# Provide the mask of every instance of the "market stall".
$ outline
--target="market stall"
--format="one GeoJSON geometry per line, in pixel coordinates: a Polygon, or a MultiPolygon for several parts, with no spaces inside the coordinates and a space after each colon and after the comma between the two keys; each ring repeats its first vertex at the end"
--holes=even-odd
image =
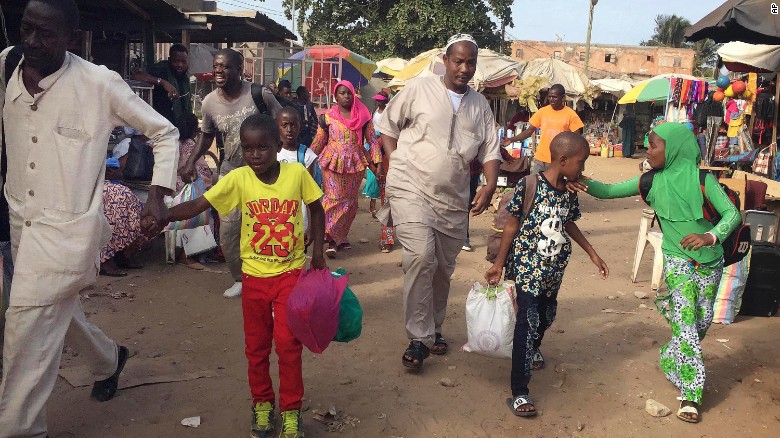
{"type": "MultiPolygon", "coordinates": [[[[743,260],[744,266],[735,265],[725,268],[715,302],[715,322],[731,323],[738,311],[741,315],[760,316],[770,316],[777,313],[780,294],[777,279],[777,271],[780,260],[780,248],[778,244],[778,228],[780,203],[775,202],[780,184],[770,179],[754,181],[761,178],[752,174],[735,171],[731,179],[721,179],[722,183],[733,184],[741,190],[741,196],[752,201],[760,197],[753,207],[741,206],[746,223],[750,225],[753,246],[751,255],[743,260]],[[751,208],[767,209],[771,212],[750,210],[751,208]]],[[[780,45],[780,16],[772,11],[778,6],[765,1],[745,0],[728,0],[686,30],[686,39],[694,42],[708,37],[719,43],[738,41],[751,44],[767,44],[780,45]]],[[[750,100],[751,95],[745,96],[737,80],[745,85],[745,90],[755,98],[752,88],[754,78],[758,83],[758,72],[754,70],[748,74],[746,83],[743,77],[723,77],[719,79],[724,101],[728,104],[726,93],[729,89],[736,99],[741,93],[744,100],[750,100]]],[[[772,175],[773,159],[776,154],[777,126],[775,122],[780,96],[780,81],[775,77],[773,114],[770,118],[773,122],[769,153],[765,155],[767,174],[772,175]]],[[[753,106],[741,109],[737,106],[737,120],[742,116],[743,124],[748,109],[757,109],[753,106]]],[[[735,105],[731,105],[732,111],[725,116],[731,130],[735,105]]],[[[743,48],[735,53],[725,53],[727,57],[746,53],[743,48]]]]}
{"type": "Polygon", "coordinates": [[[313,45],[291,56],[286,62],[279,66],[278,78],[290,80],[294,85],[301,84],[307,87],[311,93],[312,100],[323,100],[329,103],[333,85],[340,80],[346,80],[353,84],[358,91],[369,83],[371,77],[378,66],[373,61],[339,45],[313,45]]]}

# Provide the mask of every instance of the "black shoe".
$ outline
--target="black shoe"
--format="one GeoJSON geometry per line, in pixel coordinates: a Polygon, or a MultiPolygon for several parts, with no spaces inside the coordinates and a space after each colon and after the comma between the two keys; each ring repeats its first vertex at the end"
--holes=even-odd
{"type": "Polygon", "coordinates": [[[120,346],[118,354],[118,363],[116,372],[110,378],[100,381],[95,381],[92,388],[91,397],[98,401],[103,402],[111,400],[117,393],[119,376],[123,369],[129,356],[129,351],[125,346],[120,346]]]}

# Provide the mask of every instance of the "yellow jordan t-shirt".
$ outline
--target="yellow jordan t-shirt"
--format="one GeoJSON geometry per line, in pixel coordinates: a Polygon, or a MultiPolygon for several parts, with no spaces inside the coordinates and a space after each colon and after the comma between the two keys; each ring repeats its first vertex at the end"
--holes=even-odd
{"type": "Polygon", "coordinates": [[[320,199],[324,194],[306,169],[300,163],[280,163],[281,169],[277,181],[271,185],[263,183],[248,165],[235,169],[219,180],[220,181],[203,195],[220,214],[225,215],[240,206],[242,220],[240,241],[243,272],[248,275],[263,278],[276,276],[288,271],[303,267],[305,263],[303,219],[303,212],[306,205],[320,199]]]}
{"type": "Polygon", "coordinates": [[[551,158],[550,145],[553,138],[561,132],[568,131],[576,131],[585,126],[575,111],[565,105],[561,110],[555,110],[549,105],[543,107],[532,116],[529,121],[531,125],[541,130],[540,140],[537,146],[534,158],[545,163],[551,163],[551,158]]]}

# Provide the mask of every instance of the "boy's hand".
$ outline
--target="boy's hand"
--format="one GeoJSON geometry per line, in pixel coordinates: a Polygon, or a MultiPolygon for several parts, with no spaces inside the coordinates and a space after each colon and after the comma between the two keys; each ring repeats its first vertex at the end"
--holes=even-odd
{"type": "Polygon", "coordinates": [[[609,273],[609,269],[607,265],[598,255],[594,253],[591,257],[591,261],[596,265],[599,270],[600,274],[602,280],[607,280],[609,273]]]}
{"type": "Polygon", "coordinates": [[[586,192],[588,188],[586,184],[580,179],[572,181],[567,181],[566,186],[566,190],[572,193],[586,192]]]}
{"type": "Polygon", "coordinates": [[[311,269],[316,270],[326,269],[327,265],[323,254],[318,254],[313,256],[311,263],[311,269]]]}
{"type": "Polygon", "coordinates": [[[716,243],[716,239],[712,235],[708,234],[690,234],[682,239],[681,244],[682,248],[686,250],[698,250],[704,246],[711,246],[716,243]]]}
{"type": "Polygon", "coordinates": [[[310,227],[309,227],[305,230],[304,235],[304,244],[305,246],[309,246],[310,242],[310,227]]]}
{"type": "Polygon", "coordinates": [[[485,273],[485,278],[489,285],[493,286],[498,285],[501,280],[501,277],[503,270],[502,266],[494,265],[485,273]]]}

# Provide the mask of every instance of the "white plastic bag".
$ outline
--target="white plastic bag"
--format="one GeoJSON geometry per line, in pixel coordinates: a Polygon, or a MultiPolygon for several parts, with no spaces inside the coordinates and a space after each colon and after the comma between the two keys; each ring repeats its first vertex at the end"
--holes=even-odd
{"type": "Polygon", "coordinates": [[[515,287],[513,283],[506,282],[501,285],[494,287],[490,286],[485,288],[479,283],[474,284],[468,295],[466,303],[466,311],[468,342],[463,348],[464,351],[478,353],[488,356],[502,358],[511,358],[512,354],[514,330],[516,321],[515,287]]]}
{"type": "Polygon", "coordinates": [[[217,247],[217,243],[214,236],[210,225],[206,225],[197,228],[180,230],[176,232],[180,239],[185,253],[188,256],[196,255],[213,249],[217,247]]]}

